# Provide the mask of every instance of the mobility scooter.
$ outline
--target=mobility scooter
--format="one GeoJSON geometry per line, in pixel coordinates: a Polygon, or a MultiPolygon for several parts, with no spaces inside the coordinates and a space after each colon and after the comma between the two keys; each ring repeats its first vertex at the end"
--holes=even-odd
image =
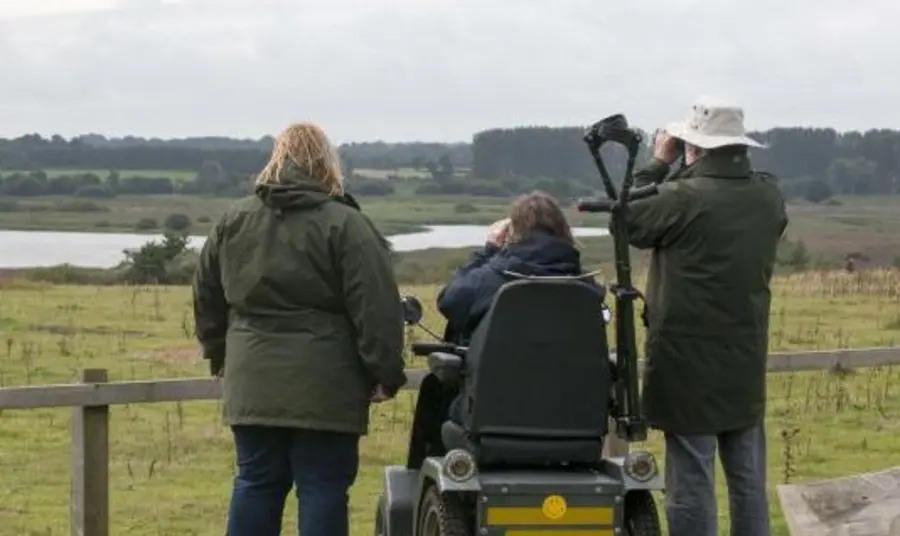
{"type": "MultiPolygon", "coordinates": [[[[628,442],[645,441],[647,430],[640,408],[633,302],[641,295],[632,285],[627,230],[616,223],[626,216],[629,201],[655,194],[655,186],[632,189],[634,164],[642,139],[620,114],[591,125],[584,137],[601,174],[608,198],[578,201],[580,212],[611,212],[617,279],[608,291],[616,298],[616,352],[610,352],[607,336],[610,311],[581,277],[529,277],[511,273],[466,347],[442,342],[412,344],[415,355],[427,356],[428,370],[420,384],[406,463],[384,468],[384,489],[377,504],[375,536],[661,536],[660,523],[652,492],[665,488],[657,463],[650,452],[633,451],[622,457],[605,458],[602,453],[605,440],[611,432],[628,442]],[[621,191],[616,190],[599,153],[605,142],[624,144],[629,156],[621,191]],[[462,423],[448,418],[449,403],[461,393],[464,398],[462,423]]],[[[419,324],[423,310],[415,297],[405,297],[403,303],[407,324],[419,324]]]]}

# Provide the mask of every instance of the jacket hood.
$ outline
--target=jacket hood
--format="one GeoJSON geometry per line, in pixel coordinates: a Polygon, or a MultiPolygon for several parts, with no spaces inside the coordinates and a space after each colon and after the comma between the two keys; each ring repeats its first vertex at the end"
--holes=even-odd
{"type": "Polygon", "coordinates": [[[278,183],[256,185],[255,193],[267,207],[274,209],[307,209],[316,207],[328,201],[331,197],[326,186],[310,177],[291,163],[290,163],[281,170],[278,183]]]}
{"type": "Polygon", "coordinates": [[[518,242],[509,245],[493,260],[498,263],[501,270],[509,270],[528,275],[542,276],[565,275],[577,275],[582,273],[579,250],[564,240],[544,233],[536,233],[518,242]]]}
{"type": "Polygon", "coordinates": [[[316,207],[328,201],[330,197],[323,187],[310,181],[309,183],[269,184],[256,185],[255,194],[266,207],[273,209],[307,209],[316,207]]]}

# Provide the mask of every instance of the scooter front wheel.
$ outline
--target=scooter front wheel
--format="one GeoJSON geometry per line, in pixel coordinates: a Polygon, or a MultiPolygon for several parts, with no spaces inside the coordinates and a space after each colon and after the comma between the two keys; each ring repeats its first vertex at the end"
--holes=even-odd
{"type": "Polygon", "coordinates": [[[430,485],[426,491],[420,504],[417,536],[473,536],[474,530],[472,523],[472,513],[467,511],[465,503],[457,496],[453,494],[441,494],[435,485],[430,485]]]}
{"type": "Polygon", "coordinates": [[[626,494],[625,499],[625,508],[624,517],[626,533],[627,536],[662,536],[662,532],[659,517],[654,499],[650,491],[646,490],[634,490],[626,494]]]}

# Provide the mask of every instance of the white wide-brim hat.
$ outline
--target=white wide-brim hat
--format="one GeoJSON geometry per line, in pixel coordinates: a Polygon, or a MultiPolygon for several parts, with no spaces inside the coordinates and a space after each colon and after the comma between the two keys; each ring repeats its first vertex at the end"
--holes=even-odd
{"type": "Polygon", "coordinates": [[[682,122],[668,124],[664,130],[670,135],[702,149],[712,149],[732,145],[739,145],[766,148],[767,146],[747,136],[744,126],[744,114],[743,109],[737,106],[715,102],[711,99],[701,98],[692,107],[687,119],[682,122]]]}

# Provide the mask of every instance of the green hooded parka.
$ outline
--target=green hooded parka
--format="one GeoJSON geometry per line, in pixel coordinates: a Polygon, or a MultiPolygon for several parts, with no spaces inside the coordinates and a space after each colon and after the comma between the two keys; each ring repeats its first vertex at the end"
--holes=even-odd
{"type": "Polygon", "coordinates": [[[290,168],[280,184],[258,186],[254,195],[240,201],[216,224],[202,250],[194,282],[194,305],[197,336],[214,370],[224,366],[224,417],[227,424],[282,426],[365,434],[368,428],[369,398],[377,384],[394,394],[405,382],[403,355],[403,319],[398,288],[393,271],[388,244],[365,215],[342,197],[330,196],[323,185],[290,168]]]}
{"type": "Polygon", "coordinates": [[[667,432],[681,434],[713,434],[750,427],[763,421],[765,409],[770,290],[777,246],[788,222],[782,193],[770,175],[753,172],[746,154],[727,153],[706,155],[670,179],[663,181],[670,167],[658,160],[636,174],[636,186],[659,182],[659,195],[631,203],[627,223],[631,246],[653,250],[646,291],[648,329],[643,394],[644,411],[650,425],[667,432]]]}

